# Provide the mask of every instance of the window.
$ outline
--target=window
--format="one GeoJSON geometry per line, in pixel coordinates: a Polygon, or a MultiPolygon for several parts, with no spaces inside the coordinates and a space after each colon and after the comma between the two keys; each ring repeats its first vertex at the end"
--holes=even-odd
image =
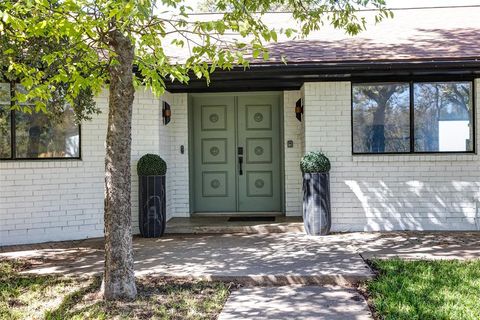
{"type": "Polygon", "coordinates": [[[458,82],[417,82],[352,84],[352,150],[354,154],[377,153],[398,153],[467,152],[474,152],[474,139],[473,85],[471,81],[462,81],[458,82]]]}
{"type": "Polygon", "coordinates": [[[353,89],[353,112],[354,152],[359,153],[408,152],[410,140],[409,99],[409,85],[400,83],[391,84],[370,84],[356,85],[353,89]]]}
{"type": "MultiPolygon", "coordinates": [[[[0,86],[0,159],[36,159],[59,158],[80,158],[80,129],[74,120],[74,114],[71,108],[66,107],[64,112],[58,115],[53,116],[35,112],[31,114],[15,111],[10,111],[12,95],[10,84],[1,83],[0,86]]],[[[18,85],[14,90],[19,90],[18,85]]]]}
{"type": "Polygon", "coordinates": [[[468,151],[473,151],[473,146],[472,140],[473,134],[473,128],[472,124],[473,120],[472,95],[472,88],[470,82],[445,82],[441,83],[414,83],[414,117],[415,151],[423,152],[468,151]]]}

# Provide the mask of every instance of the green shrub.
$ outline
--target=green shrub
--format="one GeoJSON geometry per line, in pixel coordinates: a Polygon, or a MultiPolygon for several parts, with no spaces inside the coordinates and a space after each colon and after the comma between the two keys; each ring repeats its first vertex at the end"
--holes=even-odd
{"type": "Polygon", "coordinates": [[[137,172],[139,176],[146,176],[165,175],[167,170],[167,166],[165,161],[159,156],[154,154],[146,154],[140,158],[137,164],[137,172]]]}
{"type": "Polygon", "coordinates": [[[303,173],[325,173],[329,172],[331,167],[329,159],[321,152],[309,152],[303,156],[300,162],[300,167],[303,173]]]}

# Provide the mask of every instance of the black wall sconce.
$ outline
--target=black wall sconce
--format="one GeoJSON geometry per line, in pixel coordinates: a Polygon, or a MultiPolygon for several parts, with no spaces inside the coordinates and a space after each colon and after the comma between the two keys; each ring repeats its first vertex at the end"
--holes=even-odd
{"type": "Polygon", "coordinates": [[[295,111],[296,117],[300,122],[303,112],[302,99],[298,99],[295,106],[295,111]]]}
{"type": "Polygon", "coordinates": [[[170,106],[167,102],[163,101],[162,104],[162,113],[163,121],[164,125],[166,125],[170,122],[171,118],[171,111],[170,106]]]}

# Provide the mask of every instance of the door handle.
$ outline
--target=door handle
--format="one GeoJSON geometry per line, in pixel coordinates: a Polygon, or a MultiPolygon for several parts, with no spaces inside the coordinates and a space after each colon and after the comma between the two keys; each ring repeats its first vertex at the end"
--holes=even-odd
{"type": "Polygon", "coordinates": [[[239,175],[243,175],[243,167],[242,169],[243,161],[243,147],[238,147],[237,152],[238,156],[239,170],[239,175]]]}
{"type": "Polygon", "coordinates": [[[242,169],[243,161],[243,156],[239,156],[238,158],[239,166],[239,175],[243,175],[243,167],[242,169]]]}

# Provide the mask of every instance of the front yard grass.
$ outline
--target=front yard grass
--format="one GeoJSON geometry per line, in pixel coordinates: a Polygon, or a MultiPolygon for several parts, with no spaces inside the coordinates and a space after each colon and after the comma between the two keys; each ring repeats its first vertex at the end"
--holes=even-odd
{"type": "Polygon", "coordinates": [[[367,295],[371,306],[377,319],[394,320],[412,320],[417,319],[426,320],[430,319],[441,320],[445,319],[466,320],[480,320],[480,260],[463,261],[408,261],[397,259],[390,260],[377,260],[371,261],[371,266],[379,273],[376,278],[366,284],[367,295]]]}
{"type": "Polygon", "coordinates": [[[22,274],[20,272],[28,268],[28,262],[0,260],[0,319],[150,319],[215,319],[221,311],[233,284],[219,282],[169,281],[154,277],[142,278],[137,279],[138,299],[131,302],[117,302],[107,303],[101,299],[98,293],[102,280],[98,277],[78,279],[55,276],[42,276],[22,274]]]}

